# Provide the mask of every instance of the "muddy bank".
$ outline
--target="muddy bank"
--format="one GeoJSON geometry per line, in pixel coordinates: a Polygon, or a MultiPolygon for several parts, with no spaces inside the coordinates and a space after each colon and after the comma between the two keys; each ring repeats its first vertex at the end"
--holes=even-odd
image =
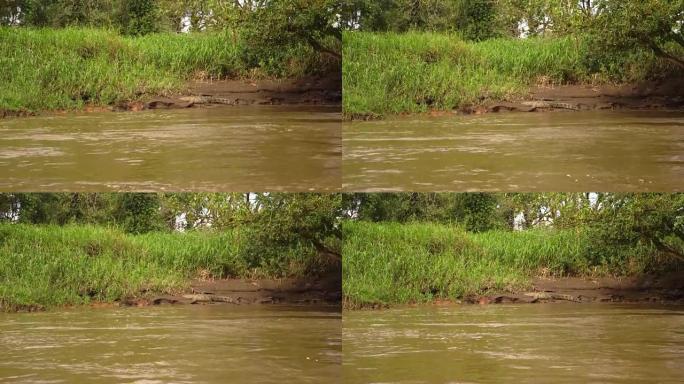
{"type": "Polygon", "coordinates": [[[533,280],[531,289],[513,293],[467,297],[461,302],[473,304],[526,303],[559,302],[587,303],[596,302],[633,303],[663,303],[684,304],[684,273],[672,273],[665,275],[647,275],[635,277],[617,278],[610,277],[593,279],[576,277],[564,278],[537,278],[533,280]]]}
{"type": "MultiPolygon", "coordinates": [[[[132,306],[141,307],[157,305],[265,305],[272,304],[309,305],[313,304],[336,305],[340,303],[342,298],[341,283],[341,273],[338,272],[310,280],[306,280],[290,278],[276,279],[228,279],[206,280],[193,280],[187,290],[172,295],[144,292],[138,297],[125,299],[112,302],[92,302],[88,306],[95,308],[128,307],[132,306]]],[[[42,305],[30,305],[7,307],[0,300],[0,312],[41,312],[49,309],[42,305]]],[[[75,307],[68,304],[68,308],[75,307]]]]}
{"type": "MultiPolygon", "coordinates": [[[[536,277],[528,289],[518,291],[483,295],[473,295],[458,299],[436,299],[427,305],[446,306],[466,304],[482,305],[505,304],[567,303],[652,303],[684,305],[684,272],[676,272],[663,275],[648,275],[617,278],[613,277],[591,278],[576,277],[556,278],[536,277]]],[[[392,305],[377,303],[371,303],[360,305],[345,302],[343,306],[348,309],[389,309],[392,305]]],[[[421,305],[413,303],[408,306],[416,306],[421,305]]]]}
{"type": "MultiPolygon", "coordinates": [[[[460,106],[456,106],[451,110],[432,110],[424,114],[432,116],[465,115],[505,112],[530,112],[612,110],[684,110],[684,77],[643,82],[636,84],[614,85],[594,85],[582,84],[551,86],[537,86],[531,89],[524,97],[508,100],[492,100],[483,94],[479,103],[460,106]]],[[[382,115],[363,114],[345,114],[345,119],[352,120],[368,121],[383,119],[382,115]]],[[[414,115],[409,113],[399,116],[409,116],[414,115]]]]}
{"type": "Polygon", "coordinates": [[[158,109],[204,107],[220,105],[231,106],[262,105],[336,105],[341,103],[341,78],[336,73],[323,77],[310,77],[299,79],[273,80],[235,80],[199,81],[189,84],[187,90],[180,94],[169,97],[155,97],[145,101],[136,101],[124,103],[111,108],[116,111],[136,111],[148,109],[158,109]]]}
{"type": "MultiPolygon", "coordinates": [[[[297,79],[234,80],[196,81],[189,83],[184,91],[176,95],[148,97],[142,100],[128,101],[114,105],[104,106],[87,105],[82,108],[82,112],[96,112],[113,111],[118,112],[157,109],[175,109],[219,106],[278,105],[340,105],[342,100],[341,83],[340,73],[333,73],[325,76],[313,76],[297,79]]],[[[0,119],[5,118],[34,116],[39,113],[26,110],[10,110],[0,109],[0,119]]],[[[63,114],[69,111],[49,111],[58,114],[63,114]]]]}
{"type": "Polygon", "coordinates": [[[668,79],[623,85],[601,85],[595,86],[587,85],[540,86],[533,88],[524,98],[508,101],[483,101],[482,105],[468,106],[459,109],[459,112],[467,114],[477,114],[493,112],[529,112],[562,111],[613,110],[679,110],[684,109],[684,77],[680,78],[668,79]]]}
{"type": "Polygon", "coordinates": [[[220,304],[239,305],[262,304],[338,304],[341,300],[341,278],[330,275],[325,277],[311,281],[306,281],[294,279],[281,279],[277,280],[265,279],[234,279],[212,280],[196,280],[191,283],[190,287],[186,292],[175,295],[151,295],[145,298],[125,300],[118,304],[126,306],[140,306],[170,304],[196,304],[203,305],[220,304]]]}

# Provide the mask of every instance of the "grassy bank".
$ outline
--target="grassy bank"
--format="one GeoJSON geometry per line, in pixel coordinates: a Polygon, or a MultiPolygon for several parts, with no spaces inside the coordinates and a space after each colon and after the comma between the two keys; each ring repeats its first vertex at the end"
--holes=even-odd
{"type": "Polygon", "coordinates": [[[0,224],[0,307],[7,310],[30,306],[50,306],[87,303],[93,301],[109,302],[143,295],[147,292],[164,293],[178,292],[194,277],[263,277],[304,276],[318,267],[314,250],[288,247],[270,251],[267,260],[262,255],[266,252],[245,241],[248,228],[224,232],[150,233],[142,235],[130,235],[115,229],[91,226],[45,226],[10,224],[0,224]]]}
{"type": "Polygon", "coordinates": [[[141,37],[123,37],[114,32],[94,29],[40,29],[0,27],[0,66],[4,69],[0,74],[0,111],[78,109],[86,105],[101,106],[142,99],[150,95],[167,95],[182,90],[186,81],[193,78],[296,77],[328,71],[335,64],[303,44],[286,51],[280,50],[256,57],[248,45],[241,43],[239,37],[230,33],[154,34],[141,37]]]}
{"type": "Polygon", "coordinates": [[[480,233],[469,233],[456,226],[422,223],[408,224],[356,222],[344,222],[343,272],[343,288],[346,306],[352,308],[373,304],[394,304],[429,301],[436,299],[455,299],[483,293],[512,291],[528,287],[531,278],[541,275],[565,276],[602,275],[627,275],[642,272],[650,268],[652,250],[647,248],[623,249],[619,252],[603,249],[585,232],[573,230],[532,230],[520,232],[502,231],[491,231],[480,233]]]}
{"type": "Polygon", "coordinates": [[[344,34],[343,47],[343,68],[344,114],[346,118],[380,117],[393,114],[425,112],[431,110],[449,110],[467,105],[482,103],[487,100],[503,100],[521,96],[532,86],[538,84],[587,83],[594,82],[629,82],[641,80],[655,73],[665,73],[669,70],[649,52],[599,58],[588,42],[578,38],[495,39],[478,42],[465,42],[454,35],[422,32],[415,32],[400,34],[388,33],[349,32],[344,34]]]}

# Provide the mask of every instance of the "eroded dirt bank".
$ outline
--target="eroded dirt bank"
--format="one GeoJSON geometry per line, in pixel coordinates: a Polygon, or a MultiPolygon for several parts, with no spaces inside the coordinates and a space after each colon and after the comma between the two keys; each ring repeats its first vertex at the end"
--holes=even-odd
{"type": "Polygon", "coordinates": [[[169,304],[224,304],[235,305],[258,304],[332,304],[339,303],[341,299],[341,289],[340,280],[329,276],[312,281],[305,281],[293,279],[270,280],[262,279],[236,279],[193,281],[188,292],[176,295],[158,295],[147,298],[121,301],[121,305],[130,305],[139,306],[169,304]]]}
{"type": "Polygon", "coordinates": [[[531,289],[519,292],[494,295],[475,296],[464,298],[463,303],[480,304],[518,303],[563,302],[587,303],[594,302],[617,302],[621,303],[632,302],[671,303],[684,304],[684,271],[662,275],[647,275],[635,277],[619,278],[582,278],[578,277],[560,278],[537,278],[533,280],[531,289]]]}
{"type": "MultiPolygon", "coordinates": [[[[535,278],[528,289],[518,291],[493,294],[467,296],[460,299],[437,299],[427,304],[437,306],[465,305],[522,304],[552,303],[652,303],[684,305],[684,272],[674,272],[661,275],[648,275],[629,277],[609,277],[595,278],[573,277],[556,278],[540,277],[535,278]]],[[[379,303],[355,304],[344,303],[344,307],[350,309],[386,309],[394,306],[379,303]]],[[[413,303],[408,306],[418,306],[423,305],[413,303]]]]}
{"type": "Polygon", "coordinates": [[[205,107],[219,105],[237,106],[254,105],[336,105],[342,102],[340,74],[331,74],[323,77],[309,77],[298,79],[274,80],[238,80],[196,81],[189,84],[186,92],[170,97],[154,97],[144,102],[140,101],[128,102],[112,107],[115,111],[134,111],[147,109],[205,107]]]}
{"type": "MultiPolygon", "coordinates": [[[[194,81],[189,83],[185,91],[175,95],[167,96],[152,96],[142,100],[124,102],[109,106],[97,106],[87,105],[82,110],[86,112],[123,111],[138,111],[152,109],[164,109],[206,107],[221,105],[230,106],[261,105],[340,105],[342,100],[341,83],[341,77],[339,73],[333,73],[323,76],[311,76],[297,79],[231,80],[203,81],[194,81]]],[[[38,114],[27,110],[8,110],[0,109],[0,119],[5,118],[34,116],[38,114]]],[[[67,111],[51,111],[59,114],[67,111]]]]}
{"type": "Polygon", "coordinates": [[[527,96],[517,100],[507,101],[485,101],[482,105],[462,107],[459,112],[470,114],[476,114],[507,111],[516,112],[534,112],[560,110],[567,111],[600,110],[616,110],[620,109],[633,110],[665,110],[669,109],[678,110],[684,108],[684,77],[679,78],[667,79],[624,85],[582,85],[540,86],[533,88],[527,96]]]}

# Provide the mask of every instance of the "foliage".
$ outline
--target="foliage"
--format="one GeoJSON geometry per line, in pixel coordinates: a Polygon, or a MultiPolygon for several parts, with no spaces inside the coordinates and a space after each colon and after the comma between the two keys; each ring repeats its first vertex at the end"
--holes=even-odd
{"type": "Polygon", "coordinates": [[[344,21],[350,29],[358,29],[366,31],[383,31],[404,32],[412,30],[426,31],[455,32],[466,39],[479,40],[499,36],[500,29],[496,19],[497,9],[495,2],[488,0],[385,0],[381,1],[359,0],[342,0],[341,11],[344,21]]]}
{"type": "Polygon", "coordinates": [[[158,194],[142,193],[123,193],[125,194],[116,195],[117,203],[115,210],[115,218],[126,232],[136,234],[149,232],[162,229],[162,224],[159,218],[158,213],[160,202],[160,198],[158,194]]]}
{"type": "Polygon", "coordinates": [[[139,100],[155,95],[169,95],[181,91],[186,81],[195,78],[235,78],[255,76],[297,77],[329,71],[329,63],[307,45],[294,46],[271,59],[265,59],[255,65],[243,61],[248,45],[232,44],[232,40],[226,33],[178,34],[152,34],[141,37],[122,37],[113,32],[90,29],[65,29],[59,30],[0,27],[0,66],[6,69],[0,75],[3,88],[0,92],[0,109],[17,110],[74,109],[89,105],[109,105],[132,100],[139,100]]]}
{"type": "Polygon", "coordinates": [[[421,302],[437,299],[461,299],[471,295],[512,291],[527,287],[532,277],[543,275],[563,276],[570,275],[618,275],[639,273],[653,268],[652,248],[641,246],[621,249],[612,259],[592,260],[588,251],[594,244],[588,232],[577,230],[537,229],[518,232],[496,230],[475,234],[469,233],[456,226],[430,223],[371,223],[359,221],[346,221],[343,226],[344,233],[343,262],[345,305],[352,308],[373,304],[391,304],[421,302]]]}
{"type": "Polygon", "coordinates": [[[668,71],[670,67],[658,61],[653,53],[641,49],[626,55],[608,57],[597,63],[589,57],[590,48],[589,41],[572,37],[513,39],[508,38],[492,39],[476,43],[466,42],[454,35],[417,32],[402,33],[369,33],[356,31],[344,33],[343,90],[343,111],[346,119],[370,116],[377,117],[395,114],[425,112],[431,110],[449,110],[492,100],[505,100],[520,97],[527,93],[529,88],[542,80],[546,83],[558,84],[607,81],[624,82],[637,82],[668,71]]]}
{"type": "Polygon", "coordinates": [[[271,193],[267,194],[230,194],[74,193],[19,194],[0,194],[0,251],[0,308],[15,309],[19,306],[34,305],[43,306],[86,303],[92,300],[109,301],[142,296],[146,293],[168,293],[182,288],[191,278],[260,277],[276,278],[317,276],[339,269],[341,248],[340,209],[340,195],[271,193]]]}
{"type": "Polygon", "coordinates": [[[654,248],[661,252],[661,263],[665,265],[684,262],[684,194],[648,193],[650,194],[605,194],[600,201],[600,209],[596,209],[594,214],[585,220],[598,242],[605,244],[610,251],[609,256],[626,248],[645,246],[654,248]]]}
{"type": "MultiPolygon", "coordinates": [[[[189,279],[209,274],[216,277],[247,276],[249,264],[240,253],[240,241],[236,231],[176,233],[150,233],[143,235],[132,235],[102,227],[78,225],[56,226],[42,226],[22,224],[0,224],[0,308],[10,310],[30,305],[48,306],[74,304],[83,304],[93,301],[112,301],[144,296],[145,292],[172,293],[184,288],[189,279]]],[[[274,276],[289,275],[291,270],[273,271],[274,276]]]]}
{"type": "Polygon", "coordinates": [[[155,0],[122,0],[121,11],[119,15],[119,23],[122,34],[135,36],[140,35],[144,35],[159,31],[158,18],[159,9],[155,0]]]}
{"type": "Polygon", "coordinates": [[[301,268],[301,274],[318,274],[331,269],[338,262],[341,245],[341,232],[339,226],[341,203],[341,194],[311,194],[270,193],[255,195],[255,212],[244,220],[253,229],[246,232],[244,253],[251,264],[268,270],[272,268],[278,270],[284,268],[288,262],[290,269],[301,268]],[[314,260],[314,262],[300,262],[295,265],[293,256],[285,257],[288,249],[293,249],[305,260],[314,260]]]}
{"type": "Polygon", "coordinates": [[[419,221],[461,225],[468,231],[478,232],[506,227],[506,212],[499,210],[500,199],[497,195],[482,193],[461,193],[457,194],[445,193],[375,193],[371,194],[357,193],[355,194],[346,194],[344,204],[348,213],[357,219],[379,222],[386,221],[403,223],[419,221]]]}
{"type": "Polygon", "coordinates": [[[268,7],[259,7],[253,12],[245,14],[249,17],[242,24],[245,31],[245,41],[255,47],[252,53],[258,58],[272,55],[274,51],[286,49],[294,44],[308,44],[315,50],[339,60],[341,56],[339,52],[339,44],[341,40],[341,33],[340,28],[335,26],[337,4],[337,0],[277,0],[269,2],[268,7]]]}
{"type": "Polygon", "coordinates": [[[599,3],[596,18],[588,26],[596,43],[597,50],[594,54],[599,55],[603,52],[623,53],[643,49],[652,50],[657,56],[677,65],[680,71],[684,68],[684,35],[682,29],[684,22],[684,0],[644,0],[642,1],[603,1],[599,3]]]}

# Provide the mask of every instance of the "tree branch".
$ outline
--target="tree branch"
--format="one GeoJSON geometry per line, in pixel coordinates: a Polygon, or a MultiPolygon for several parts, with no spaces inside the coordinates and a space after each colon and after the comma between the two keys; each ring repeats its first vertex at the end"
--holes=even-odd
{"type": "Polygon", "coordinates": [[[684,69],[684,60],[680,59],[677,57],[670,54],[659,47],[653,42],[652,41],[648,43],[650,47],[656,55],[671,62],[676,65],[677,65],[681,68],[684,69]]]}
{"type": "Polygon", "coordinates": [[[325,47],[313,38],[307,35],[306,39],[309,44],[310,45],[317,51],[321,53],[327,54],[338,60],[342,60],[341,54],[330,49],[326,47],[325,47]]]}

